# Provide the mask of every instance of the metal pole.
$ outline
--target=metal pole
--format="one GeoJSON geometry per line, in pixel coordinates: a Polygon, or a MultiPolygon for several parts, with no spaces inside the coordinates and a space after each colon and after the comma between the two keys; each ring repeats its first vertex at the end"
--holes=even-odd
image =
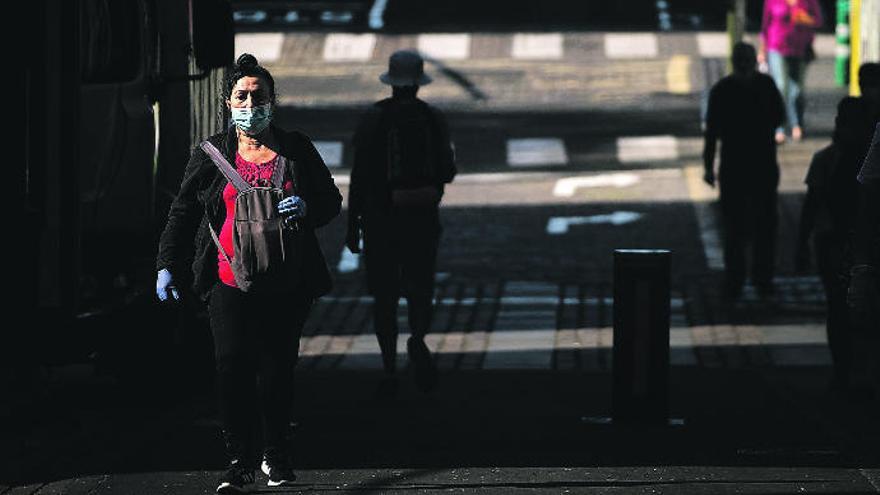
{"type": "Polygon", "coordinates": [[[634,422],[666,425],[668,421],[668,395],[670,316],[670,250],[614,250],[613,361],[613,389],[612,406],[614,422],[634,422]]]}
{"type": "Polygon", "coordinates": [[[837,20],[835,32],[836,36],[835,82],[838,86],[842,87],[846,86],[849,79],[850,47],[850,28],[849,24],[850,6],[850,0],[837,0],[837,20]]]}
{"type": "Polygon", "coordinates": [[[850,96],[860,96],[860,91],[858,79],[858,72],[861,62],[861,8],[862,0],[851,0],[850,7],[850,38],[851,42],[850,75],[850,85],[849,90],[850,96]]]}
{"type": "MultiPolygon", "coordinates": [[[[727,31],[730,50],[729,53],[733,53],[733,48],[735,44],[743,40],[745,31],[746,13],[746,0],[732,0],[730,4],[730,9],[727,14],[727,31]]],[[[726,61],[726,68],[728,73],[732,73],[732,63],[729,56],[726,61]]]]}
{"type": "Polygon", "coordinates": [[[736,23],[735,42],[739,42],[743,40],[745,32],[746,16],[746,0],[735,0],[735,17],[736,23]]]}

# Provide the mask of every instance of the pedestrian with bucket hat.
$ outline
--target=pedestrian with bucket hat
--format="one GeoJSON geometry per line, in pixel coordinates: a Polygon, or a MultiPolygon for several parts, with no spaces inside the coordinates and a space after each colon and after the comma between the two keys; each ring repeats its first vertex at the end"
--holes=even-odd
{"type": "Polygon", "coordinates": [[[390,57],[388,69],[378,79],[392,88],[392,96],[372,105],[362,118],[354,137],[355,153],[349,192],[347,246],[354,253],[364,251],[369,292],[374,298],[374,327],[381,353],[385,376],[377,389],[380,395],[389,398],[397,393],[396,363],[398,335],[397,312],[400,297],[406,297],[410,332],[407,348],[417,387],[427,393],[438,383],[436,366],[424,339],[431,326],[437,253],[442,230],[438,208],[446,185],[453,180],[456,170],[453,151],[446,122],[441,112],[417,97],[419,87],[431,83],[431,78],[425,74],[423,57],[415,51],[397,51],[390,57]]]}

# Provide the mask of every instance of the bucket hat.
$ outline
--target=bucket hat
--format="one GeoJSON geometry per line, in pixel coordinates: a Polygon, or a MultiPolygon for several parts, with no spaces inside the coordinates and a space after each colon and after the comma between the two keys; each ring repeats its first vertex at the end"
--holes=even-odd
{"type": "Polygon", "coordinates": [[[379,77],[380,81],[391,86],[422,86],[430,83],[432,79],[424,73],[424,64],[422,56],[415,51],[405,50],[394,52],[389,59],[389,66],[388,71],[379,77]]]}

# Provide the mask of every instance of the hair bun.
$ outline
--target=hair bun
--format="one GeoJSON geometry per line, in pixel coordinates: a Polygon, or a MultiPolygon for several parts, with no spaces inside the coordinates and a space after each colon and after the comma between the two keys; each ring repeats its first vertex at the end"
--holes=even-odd
{"type": "Polygon", "coordinates": [[[254,67],[259,66],[257,59],[253,55],[248,53],[244,53],[237,58],[236,65],[241,68],[254,67]]]}

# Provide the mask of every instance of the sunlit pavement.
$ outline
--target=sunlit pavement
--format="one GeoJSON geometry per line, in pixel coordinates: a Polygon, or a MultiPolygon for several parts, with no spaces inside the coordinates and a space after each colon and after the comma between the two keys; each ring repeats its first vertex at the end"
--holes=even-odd
{"type": "MultiPolygon", "coordinates": [[[[807,140],[781,146],[777,296],[761,300],[750,287],[740,301],[724,303],[718,294],[722,259],[714,191],[701,183],[699,119],[702,91],[724,71],[717,34],[638,34],[621,42],[608,33],[545,33],[542,37],[462,32],[440,37],[378,35],[356,38],[320,33],[290,33],[263,39],[240,37],[275,73],[282,104],[278,118],[311,134],[345,193],[351,159],[350,138],[358,113],[388,91],[376,81],[393,49],[416,46],[437,56],[427,69],[436,80],[422,95],[448,112],[461,173],[445,195],[434,326],[428,339],[441,371],[441,386],[428,396],[414,389],[404,352],[399,356],[401,387],[398,399],[385,403],[374,398],[380,365],[360,258],[342,249],[345,215],[321,231],[321,241],[335,277],[335,290],[317,304],[303,332],[296,398],[296,487],[278,493],[874,493],[880,490],[880,432],[878,403],[830,390],[823,293],[814,272],[795,273],[790,259],[810,155],[828,142],[834,106],[843,93],[831,83],[832,61],[824,44],[808,78],[807,140]],[[611,403],[612,249],[625,247],[672,249],[670,427],[607,424],[611,403]]],[[[34,431],[10,432],[4,450],[13,461],[0,470],[0,494],[97,493],[212,493],[223,460],[206,359],[193,354],[192,374],[121,383],[88,367],[61,368],[36,379],[51,384],[33,412],[34,431]]],[[[187,337],[209,345],[203,318],[197,318],[187,337]]],[[[406,307],[400,307],[401,339],[406,338],[406,307]]]]}

